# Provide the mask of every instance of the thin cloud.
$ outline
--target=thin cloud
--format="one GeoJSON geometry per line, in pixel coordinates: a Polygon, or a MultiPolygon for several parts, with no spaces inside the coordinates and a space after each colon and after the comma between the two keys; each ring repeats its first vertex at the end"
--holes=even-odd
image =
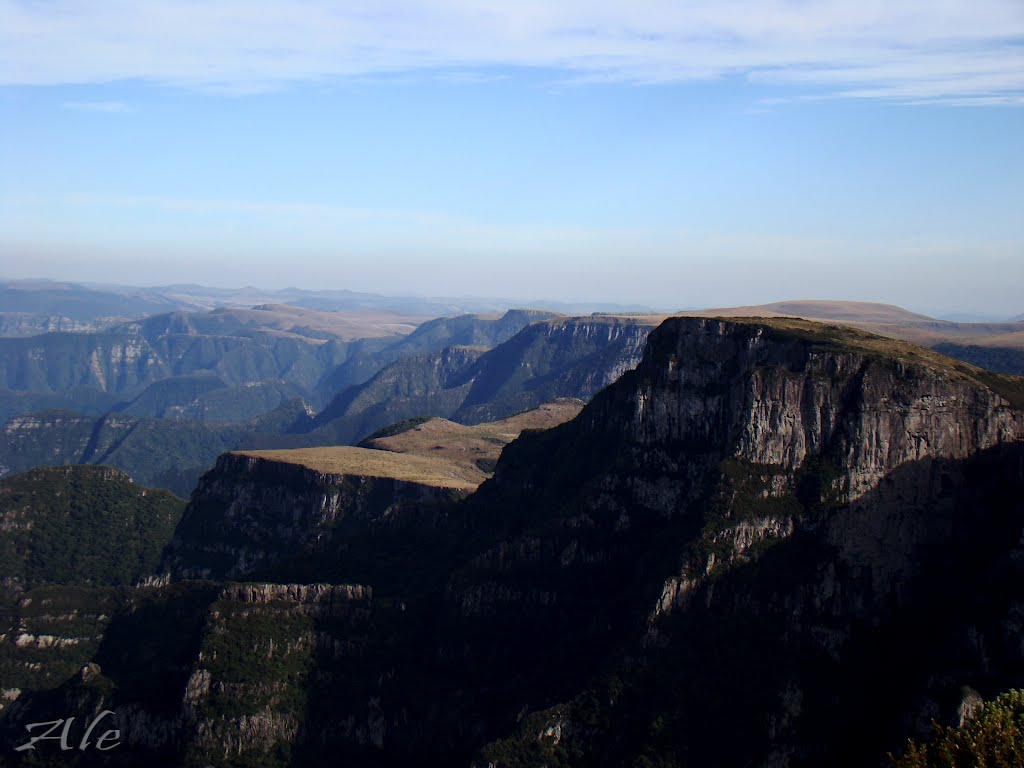
{"type": "Polygon", "coordinates": [[[544,68],[584,81],[667,83],[740,76],[759,82],[798,87],[838,97],[872,98],[908,102],[1019,103],[1024,93],[1024,5],[1018,0],[815,0],[698,0],[682,3],[665,0],[636,0],[629,4],[584,0],[524,0],[500,5],[468,0],[390,0],[360,5],[322,0],[167,0],[102,2],[0,0],[0,83],[10,85],[95,83],[134,79],[186,87],[244,92],[272,89],[295,83],[424,71],[474,80],[469,74],[506,67],[544,68]]]}
{"type": "Polygon", "coordinates": [[[61,104],[62,108],[74,111],[105,113],[122,113],[124,114],[136,112],[133,107],[123,102],[117,101],[66,101],[61,104]]]}

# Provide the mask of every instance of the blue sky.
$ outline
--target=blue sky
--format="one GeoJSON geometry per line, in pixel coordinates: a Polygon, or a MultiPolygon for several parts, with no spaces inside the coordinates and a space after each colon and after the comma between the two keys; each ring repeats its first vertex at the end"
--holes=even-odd
{"type": "Polygon", "coordinates": [[[920,310],[1024,313],[1024,8],[1018,0],[850,2],[760,1],[707,2],[519,2],[512,8],[463,0],[358,4],[329,2],[0,2],[0,275],[150,284],[185,281],[228,286],[339,288],[397,293],[618,301],[670,308],[755,303],[790,298],[840,298],[887,301],[920,310]]]}

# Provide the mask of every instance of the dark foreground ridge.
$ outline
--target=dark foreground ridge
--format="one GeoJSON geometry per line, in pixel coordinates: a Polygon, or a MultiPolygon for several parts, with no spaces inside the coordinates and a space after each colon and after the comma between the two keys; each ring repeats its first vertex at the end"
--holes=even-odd
{"type": "Polygon", "coordinates": [[[24,724],[111,709],[125,743],[108,753],[81,752],[81,764],[368,766],[873,766],[910,736],[926,736],[931,718],[952,722],[968,688],[987,698],[1024,682],[1024,650],[1019,641],[1024,605],[1024,416],[1014,407],[1021,380],[988,374],[911,345],[804,321],[671,317],[650,334],[642,362],[600,393],[571,422],[524,435],[504,448],[492,477],[473,493],[403,488],[356,475],[328,475],[243,457],[223,461],[202,480],[164,566],[175,579],[123,591],[112,608],[95,595],[95,612],[110,616],[98,649],[79,660],[94,663],[55,689],[23,692],[8,706],[3,725],[7,745],[24,742],[24,724]]]}

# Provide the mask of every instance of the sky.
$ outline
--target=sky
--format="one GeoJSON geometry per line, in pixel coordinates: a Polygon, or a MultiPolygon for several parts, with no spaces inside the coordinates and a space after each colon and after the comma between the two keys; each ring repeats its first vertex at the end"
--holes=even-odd
{"type": "Polygon", "coordinates": [[[183,282],[220,286],[330,288],[402,294],[638,303],[659,308],[726,306],[806,297],[884,301],[921,311],[1006,317],[1024,312],[1024,5],[1020,0],[585,0],[525,0],[498,4],[463,0],[379,0],[373,3],[285,0],[0,0],[0,278],[37,277],[144,285],[183,282]]]}

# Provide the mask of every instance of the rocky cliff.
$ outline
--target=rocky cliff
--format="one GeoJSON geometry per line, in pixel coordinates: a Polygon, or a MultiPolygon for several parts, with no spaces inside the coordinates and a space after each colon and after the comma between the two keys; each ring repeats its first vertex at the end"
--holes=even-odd
{"type": "Polygon", "coordinates": [[[279,572],[301,566],[304,576],[309,576],[309,563],[344,548],[345,535],[372,527],[401,525],[404,516],[422,513],[467,495],[466,489],[459,485],[447,486],[392,477],[324,472],[298,464],[239,453],[226,453],[218,459],[216,467],[201,479],[169,550],[165,566],[180,578],[232,578],[272,570],[279,572]]]}
{"type": "Polygon", "coordinates": [[[318,416],[312,437],[330,436],[335,442],[354,442],[393,422],[422,415],[438,416],[469,424],[498,420],[564,396],[586,400],[640,362],[646,337],[661,316],[622,317],[606,315],[562,317],[533,322],[493,349],[450,347],[430,355],[402,360],[383,369],[366,383],[341,392],[318,416]]]}
{"type": "Polygon", "coordinates": [[[597,315],[572,318],[558,318],[530,325],[510,340],[481,358],[472,377],[472,385],[453,417],[458,421],[473,423],[498,419],[560,397],[571,397],[587,400],[640,362],[648,333],[663,317],[654,315],[623,316],[597,315]]]}
{"type": "MultiPolygon", "coordinates": [[[[678,317],[651,334],[643,363],[593,399],[578,420],[511,445],[491,481],[468,503],[501,534],[501,541],[467,563],[449,584],[450,603],[473,623],[561,628],[548,695],[554,700],[577,687],[585,690],[531,719],[520,738],[494,744],[482,757],[498,765],[529,765],[541,759],[600,765],[658,757],[674,764],[763,765],[868,764],[898,732],[948,713],[962,684],[993,688],[1017,681],[1022,657],[1011,641],[1023,602],[989,580],[1016,561],[1022,518],[1022,416],[1008,401],[1018,393],[1015,380],[995,380],[996,392],[970,367],[898,342],[798,321],[753,322],[678,317]],[[985,583],[1000,592],[999,609],[971,602],[985,583]],[[901,653],[918,654],[916,663],[900,667],[901,653]],[[930,637],[943,651],[925,653],[930,637]],[[593,656],[581,663],[580,646],[593,656]]],[[[543,650],[525,629],[517,654],[534,661],[543,650]]]]}
{"type": "MultiPolygon", "coordinates": [[[[352,317],[272,306],[246,310],[218,311],[203,314],[173,313],[126,324],[103,333],[55,333],[30,338],[0,339],[0,476],[38,466],[66,463],[107,463],[122,467],[145,483],[165,486],[186,497],[198,478],[224,450],[262,445],[317,445],[353,442],[394,421],[421,414],[448,415],[460,405],[468,388],[452,381],[488,347],[503,342],[530,323],[553,315],[539,310],[511,310],[500,316],[467,315],[430,320],[405,337],[388,330],[386,336],[348,340],[352,317]],[[311,408],[326,405],[339,391],[356,393],[354,399],[339,398],[345,417],[329,431],[305,435],[313,426],[311,408]],[[389,365],[388,372],[367,384],[374,374],[389,365]]],[[[382,332],[377,314],[366,318],[368,333],[382,332]]]]}
{"type": "Polygon", "coordinates": [[[267,440],[309,420],[307,407],[299,400],[292,400],[257,418],[229,424],[142,418],[113,412],[98,418],[87,418],[64,411],[52,411],[10,419],[0,433],[0,476],[33,468],[67,464],[105,464],[121,468],[143,483],[167,488],[186,498],[194,488],[199,476],[208,469],[222,452],[245,444],[267,440]]]}
{"type": "Polygon", "coordinates": [[[640,364],[598,393],[575,419],[545,431],[526,433],[503,450],[492,478],[465,499],[379,479],[363,481],[231,454],[202,483],[180,527],[168,562],[178,575],[259,578],[258,586],[179,581],[152,590],[150,609],[140,605],[116,614],[95,657],[122,697],[105,699],[169,736],[161,752],[219,766],[260,758],[271,765],[756,766],[876,765],[887,750],[964,709],[963,689],[989,695],[1024,682],[1024,426],[1020,379],[995,376],[908,344],[804,321],[670,318],[650,334],[640,364]],[[150,668],[165,670],[148,694],[165,702],[160,726],[134,681],[150,668]],[[159,618],[170,614],[184,627],[170,648],[159,618]]]}

